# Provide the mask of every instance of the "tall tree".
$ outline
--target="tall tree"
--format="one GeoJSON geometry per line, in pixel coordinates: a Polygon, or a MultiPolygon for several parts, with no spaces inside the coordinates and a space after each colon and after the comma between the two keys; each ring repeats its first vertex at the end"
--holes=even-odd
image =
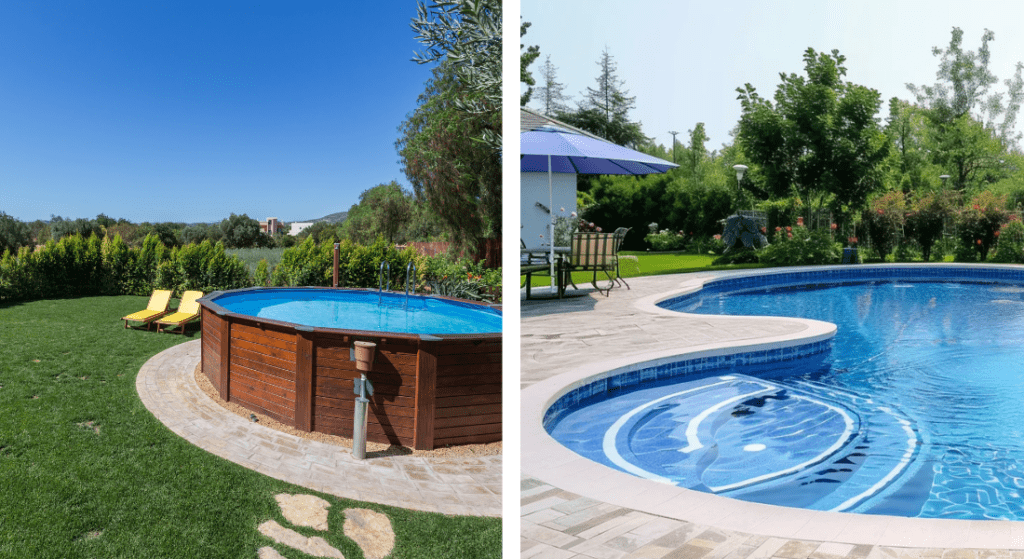
{"type": "Polygon", "coordinates": [[[223,241],[228,248],[249,248],[267,243],[260,243],[260,236],[264,235],[257,220],[248,217],[247,214],[238,215],[231,213],[229,218],[222,220],[220,227],[223,241]]]}
{"type": "Polygon", "coordinates": [[[597,63],[600,69],[600,73],[596,79],[596,88],[588,87],[585,96],[586,107],[597,109],[604,114],[605,119],[609,122],[618,117],[626,118],[629,110],[635,108],[635,97],[628,97],[628,90],[624,89],[625,81],[619,79],[616,73],[617,65],[606,47],[597,63]]]}
{"type": "Polygon", "coordinates": [[[597,64],[602,69],[596,80],[597,88],[588,88],[583,100],[575,111],[560,112],[556,114],[557,118],[569,124],[597,135],[617,144],[630,146],[635,148],[649,143],[650,139],[643,134],[641,124],[629,121],[629,111],[635,107],[635,97],[627,97],[628,91],[623,89],[624,81],[619,79],[616,73],[617,66],[606,48],[597,64]]]}
{"type": "Polygon", "coordinates": [[[894,97],[889,100],[889,114],[886,120],[885,132],[893,147],[891,155],[890,171],[893,175],[893,185],[906,193],[919,190],[932,184],[940,174],[929,168],[930,136],[929,123],[924,111],[915,105],[894,97]]]}
{"type": "Polygon", "coordinates": [[[428,48],[425,52],[415,54],[413,60],[420,64],[446,61],[454,68],[459,79],[474,95],[455,100],[455,107],[464,112],[492,117],[497,116],[497,127],[482,128],[477,135],[496,152],[501,150],[500,120],[502,75],[501,71],[502,33],[502,0],[434,0],[429,10],[422,2],[417,2],[417,15],[411,24],[418,40],[428,48]]]}
{"type": "Polygon", "coordinates": [[[1007,87],[1005,104],[1003,93],[997,92],[990,93],[991,87],[1000,81],[989,69],[991,55],[989,44],[996,36],[987,28],[982,37],[982,43],[977,52],[962,50],[963,31],[955,26],[951,33],[951,39],[947,48],[932,47],[933,55],[941,58],[936,75],[938,81],[933,86],[906,84],[907,88],[915,95],[919,103],[932,111],[932,118],[938,123],[947,124],[973,112],[974,118],[981,122],[1009,147],[1014,147],[1021,136],[1014,131],[1019,110],[1024,97],[1023,65],[1018,61],[1014,78],[1003,82],[1007,87]]]}
{"type": "Polygon", "coordinates": [[[361,193],[358,204],[352,206],[346,219],[342,226],[342,230],[351,240],[364,244],[371,244],[379,234],[390,244],[407,240],[401,234],[411,219],[413,211],[413,199],[411,193],[406,193],[396,181],[380,184],[361,193]]]}
{"type": "MultiPolygon", "coordinates": [[[[536,83],[532,75],[528,70],[528,66],[534,62],[539,55],[539,47],[535,45],[526,48],[528,49],[521,54],[520,65],[520,81],[528,86],[526,92],[521,95],[521,106],[525,106],[529,101],[533,92],[533,87],[536,83]]],[[[531,25],[528,21],[521,24],[521,30],[520,37],[524,36],[531,25]]],[[[521,48],[526,47],[522,43],[521,48]]]]}
{"type": "Polygon", "coordinates": [[[693,130],[689,130],[690,144],[686,153],[686,165],[695,184],[699,184],[702,182],[703,170],[703,165],[708,155],[705,147],[706,143],[709,138],[706,134],[704,123],[698,122],[693,130]]]}
{"type": "Polygon", "coordinates": [[[565,85],[557,81],[557,69],[551,62],[549,54],[540,69],[540,74],[541,84],[537,90],[541,110],[544,114],[551,115],[567,112],[569,109],[568,105],[569,97],[564,94],[565,85]]]}
{"type": "Polygon", "coordinates": [[[1015,129],[1017,117],[1024,95],[1024,82],[1021,63],[1017,64],[1014,79],[1003,82],[1007,87],[1005,94],[1001,92],[992,92],[992,87],[1000,81],[989,69],[991,55],[989,44],[995,37],[993,32],[986,29],[978,52],[963,50],[963,31],[954,26],[947,49],[933,47],[933,54],[941,58],[934,86],[906,84],[924,110],[930,122],[930,137],[933,144],[932,160],[953,179],[951,186],[956,190],[963,190],[997,180],[1006,174],[999,159],[1006,149],[1015,149],[1021,136],[1015,129]]]}
{"type": "Polygon", "coordinates": [[[425,202],[439,218],[453,242],[463,248],[475,249],[478,239],[499,236],[501,229],[501,163],[499,155],[487,146],[473,140],[484,128],[500,129],[500,113],[465,114],[456,107],[457,100],[480,95],[459,81],[451,64],[443,64],[434,69],[433,76],[418,99],[419,107],[399,126],[400,136],[396,143],[403,169],[412,186],[417,199],[425,202]]]}
{"type": "Polygon", "coordinates": [[[875,90],[843,80],[846,73],[845,58],[835,49],[830,55],[808,48],[803,56],[806,76],[780,74],[781,82],[776,90],[774,103],[761,97],[749,83],[738,89],[742,110],[737,137],[745,153],[758,167],[766,191],[777,198],[797,193],[806,205],[815,205],[819,210],[829,203],[835,211],[858,209],[863,206],[868,194],[881,185],[879,165],[888,155],[890,145],[875,118],[881,104],[879,93],[875,90]]]}
{"type": "Polygon", "coordinates": [[[28,246],[32,244],[31,230],[28,224],[14,218],[1,211],[0,212],[0,257],[7,251],[16,252],[21,246],[28,246]]]}

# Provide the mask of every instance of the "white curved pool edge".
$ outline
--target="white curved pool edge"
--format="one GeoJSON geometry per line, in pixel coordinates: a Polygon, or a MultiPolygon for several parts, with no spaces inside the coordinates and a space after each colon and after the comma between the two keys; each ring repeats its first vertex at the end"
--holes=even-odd
{"type": "MultiPolygon", "coordinates": [[[[523,390],[521,396],[522,473],[568,491],[600,501],[652,514],[703,525],[752,534],[797,539],[824,540],[841,543],[908,547],[1024,549],[1024,523],[1008,521],[954,520],[931,519],[816,511],[741,501],[645,480],[581,457],[554,440],[543,427],[544,414],[552,404],[569,391],[626,370],[706,356],[715,356],[801,345],[831,338],[835,332],[835,325],[805,319],[790,319],[806,325],[799,333],[748,340],[692,346],[684,349],[628,356],[619,359],[587,364],[537,383],[523,390]]],[[[722,274],[697,279],[684,277],[678,289],[653,294],[642,298],[635,305],[638,311],[678,317],[685,315],[657,307],[657,302],[698,290],[706,283],[720,278],[769,273],[790,273],[808,270],[818,271],[844,267],[791,268],[722,274]]],[[[736,320],[750,321],[768,318],[700,315],[700,319],[725,325],[736,320]]],[[[1020,271],[1021,267],[954,264],[947,267],[1010,268],[1020,271]]],[[[869,266],[875,268],[912,267],[945,267],[941,264],[869,266]]]]}

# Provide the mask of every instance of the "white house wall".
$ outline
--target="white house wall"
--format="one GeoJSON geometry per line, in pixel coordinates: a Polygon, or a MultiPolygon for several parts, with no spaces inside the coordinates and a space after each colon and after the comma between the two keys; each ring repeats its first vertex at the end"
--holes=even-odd
{"type": "MultiPolygon", "coordinates": [[[[548,173],[521,173],[521,238],[528,247],[536,247],[548,243],[548,224],[550,220],[548,212],[536,203],[541,203],[546,209],[549,205],[549,190],[548,173]]],[[[576,211],[576,174],[552,173],[551,178],[553,201],[553,209],[556,215],[567,215],[576,211]]]]}

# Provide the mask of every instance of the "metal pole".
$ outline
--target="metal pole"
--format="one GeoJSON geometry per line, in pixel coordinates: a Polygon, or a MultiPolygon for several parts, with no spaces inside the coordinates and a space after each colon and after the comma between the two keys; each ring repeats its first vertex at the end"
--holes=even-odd
{"type": "Polygon", "coordinates": [[[354,411],[353,440],[353,454],[354,458],[361,460],[365,459],[366,449],[366,436],[368,416],[368,405],[369,401],[365,396],[365,388],[367,380],[365,373],[361,374],[361,392],[359,396],[355,398],[354,411]]]}
{"type": "Polygon", "coordinates": [[[548,158],[549,192],[549,228],[550,256],[549,258],[550,266],[551,288],[553,293],[556,288],[555,265],[554,224],[555,216],[553,211],[554,207],[553,202],[552,169],[551,160],[551,156],[549,153],[548,158]]]}
{"type": "Polygon", "coordinates": [[[340,243],[334,243],[333,252],[333,287],[335,288],[339,287],[339,265],[340,243]]]}

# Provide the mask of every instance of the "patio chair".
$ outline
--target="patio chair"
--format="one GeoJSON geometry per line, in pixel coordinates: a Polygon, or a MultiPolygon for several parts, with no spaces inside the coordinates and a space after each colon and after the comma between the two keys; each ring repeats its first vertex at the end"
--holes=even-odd
{"type": "Polygon", "coordinates": [[[571,252],[566,272],[569,277],[568,281],[575,286],[571,278],[571,271],[593,271],[592,285],[606,296],[610,295],[610,289],[616,284],[612,275],[616,270],[617,263],[616,252],[616,241],[614,233],[577,232],[572,235],[571,252]],[[610,283],[608,287],[603,289],[597,285],[597,272],[604,272],[610,283]]]}
{"type": "Polygon", "coordinates": [[[153,321],[165,315],[169,312],[168,307],[172,292],[168,290],[154,290],[150,298],[145,310],[139,311],[123,317],[125,329],[129,328],[128,322],[142,322],[148,331],[153,321]]]}
{"type": "MultiPolygon", "coordinates": [[[[520,267],[521,275],[525,273],[526,279],[526,299],[531,299],[531,279],[534,274],[550,275],[551,266],[548,254],[540,251],[525,252],[521,250],[521,262],[520,267]]],[[[525,243],[521,238],[521,249],[527,249],[525,243]]],[[[561,288],[558,295],[561,296],[561,288]]]]}
{"type": "MultiPolygon", "coordinates": [[[[637,262],[637,256],[620,256],[619,254],[624,237],[632,228],[620,227],[614,231],[614,251],[616,259],[615,266],[615,282],[619,282],[627,287],[627,289],[632,289],[621,275],[620,264],[622,259],[627,258],[637,262]]],[[[639,268],[638,263],[637,264],[637,268],[639,268]]]]}
{"type": "Polygon", "coordinates": [[[161,318],[155,321],[158,328],[158,332],[167,331],[166,327],[170,327],[172,332],[174,327],[180,327],[179,334],[184,334],[185,324],[199,317],[200,307],[197,301],[204,295],[201,291],[185,291],[182,296],[179,306],[176,312],[161,318]]]}

